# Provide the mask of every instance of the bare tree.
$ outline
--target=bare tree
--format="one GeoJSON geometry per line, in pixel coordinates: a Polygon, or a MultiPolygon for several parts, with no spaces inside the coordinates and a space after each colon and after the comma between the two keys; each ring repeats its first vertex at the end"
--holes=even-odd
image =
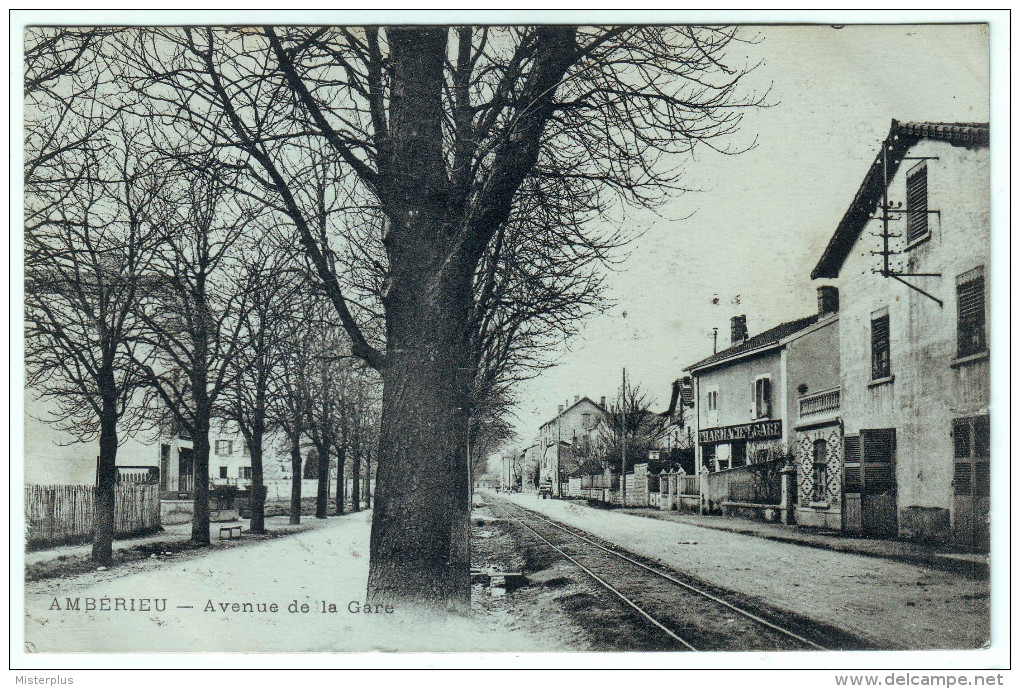
{"type": "Polygon", "coordinates": [[[141,381],[140,372],[130,356],[140,332],[135,310],[149,283],[146,278],[158,238],[159,220],[153,217],[153,205],[164,183],[150,156],[140,155],[136,140],[139,134],[120,122],[101,134],[102,144],[52,157],[47,163],[51,171],[62,169],[64,178],[78,180],[72,192],[52,200],[30,195],[27,203],[45,206],[26,231],[25,282],[27,383],[42,398],[53,401],[56,409],[46,420],[72,435],[78,442],[99,438],[96,504],[92,559],[105,565],[111,562],[114,531],[114,492],[117,479],[116,458],[120,432],[131,432],[132,426],[123,427],[141,381]]]}
{"type": "Polygon", "coordinates": [[[241,317],[238,335],[242,345],[230,361],[229,384],[224,391],[218,411],[221,418],[236,423],[251,454],[250,532],[265,533],[265,504],[266,494],[263,459],[267,432],[271,427],[270,409],[273,396],[278,392],[273,386],[276,374],[286,357],[284,334],[291,303],[303,284],[293,269],[294,258],[292,249],[274,240],[271,233],[267,233],[258,241],[246,246],[241,264],[241,288],[250,296],[251,306],[241,317]]]}
{"type": "Polygon", "coordinates": [[[656,447],[667,428],[668,420],[651,410],[652,400],[638,385],[622,387],[596,426],[590,454],[580,459],[583,464],[586,459],[594,458],[603,469],[622,472],[633,467],[636,462],[647,461],[648,451],[656,447]],[[621,465],[626,457],[626,467],[621,465]]]}
{"type": "Polygon", "coordinates": [[[498,329],[481,325],[491,314],[514,314],[514,301],[490,302],[486,288],[522,259],[507,248],[531,247],[542,259],[520,277],[536,293],[588,294],[599,285],[592,266],[605,261],[619,239],[598,235],[599,218],[622,202],[652,206],[684,187],[683,164],[698,146],[722,151],[723,138],[737,131],[742,109],[762,103],[759,96],[742,97],[737,87],[747,70],[728,66],[726,49],[736,32],[718,27],[542,27],[302,28],[247,30],[180,29],[143,33],[131,54],[144,78],[139,87],[164,116],[186,124],[194,142],[229,140],[217,153],[241,170],[291,224],[349,338],[352,352],[381,374],[384,386],[369,588],[373,600],[414,602],[432,610],[466,609],[469,595],[469,470],[465,441],[487,358],[509,343],[525,343],[519,365],[532,364],[547,335],[570,327],[571,313],[541,308],[519,324],[510,318],[512,336],[499,345],[498,329]],[[359,301],[359,288],[335,272],[332,251],[320,238],[314,199],[298,153],[311,137],[325,142],[353,186],[352,197],[379,215],[381,253],[360,257],[369,264],[359,275],[381,275],[377,304],[359,301]]]}
{"type": "Polygon", "coordinates": [[[174,193],[162,199],[163,238],[152,264],[153,278],[160,287],[149,292],[137,312],[145,325],[141,360],[148,388],[147,406],[156,415],[173,419],[172,429],[185,432],[192,438],[194,511],[191,541],[201,545],[209,545],[209,468],[211,420],[220,397],[230,386],[234,360],[246,346],[242,336],[254,298],[247,290],[242,269],[234,251],[246,225],[253,224],[256,211],[236,199],[225,180],[225,171],[210,163],[201,169],[177,163],[171,173],[175,180],[174,193]]]}

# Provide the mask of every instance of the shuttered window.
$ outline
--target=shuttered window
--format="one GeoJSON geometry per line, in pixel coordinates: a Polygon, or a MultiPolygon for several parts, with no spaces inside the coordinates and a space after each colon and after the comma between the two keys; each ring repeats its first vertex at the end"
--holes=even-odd
{"type": "Polygon", "coordinates": [[[871,335],[872,349],[872,379],[877,380],[891,376],[890,347],[890,331],[888,314],[872,318],[872,331],[871,335]]]}
{"type": "Polygon", "coordinates": [[[954,477],[953,484],[954,494],[958,496],[988,497],[990,493],[990,430],[989,415],[976,417],[955,419],[953,423],[954,467],[954,477]]]}
{"type": "Polygon", "coordinates": [[[846,436],[844,439],[844,491],[850,493],[860,493],[863,485],[861,470],[861,440],[859,436],[846,436]]]}
{"type": "Polygon", "coordinates": [[[771,382],[769,378],[760,378],[755,380],[755,402],[756,418],[766,418],[771,416],[772,397],[771,382]]]}
{"type": "Polygon", "coordinates": [[[985,315],[985,279],[983,266],[957,277],[958,348],[958,356],[966,356],[983,352],[986,348],[985,315]]]}
{"type": "Polygon", "coordinates": [[[908,175],[907,180],[906,207],[907,213],[907,242],[911,243],[928,234],[928,208],[927,199],[928,195],[927,174],[927,166],[922,164],[908,175]]]}
{"type": "Polygon", "coordinates": [[[870,493],[878,493],[896,490],[895,473],[895,429],[862,429],[860,434],[863,475],[863,490],[870,493]]]}

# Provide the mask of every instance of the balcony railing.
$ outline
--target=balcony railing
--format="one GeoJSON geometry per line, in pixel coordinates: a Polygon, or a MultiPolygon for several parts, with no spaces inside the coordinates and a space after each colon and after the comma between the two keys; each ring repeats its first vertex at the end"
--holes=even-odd
{"type": "Polygon", "coordinates": [[[840,406],[840,391],[837,387],[836,389],[828,390],[802,396],[799,400],[799,415],[801,418],[825,413],[831,413],[839,410],[840,406]]]}

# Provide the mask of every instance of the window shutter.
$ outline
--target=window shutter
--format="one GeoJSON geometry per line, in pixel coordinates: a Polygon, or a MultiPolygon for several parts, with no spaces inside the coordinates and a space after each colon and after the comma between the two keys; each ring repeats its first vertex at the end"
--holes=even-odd
{"type": "Polygon", "coordinates": [[[958,328],[958,355],[963,356],[983,352],[986,346],[985,339],[985,284],[983,268],[980,268],[958,277],[957,288],[958,328]]]}
{"type": "Polygon", "coordinates": [[[861,466],[861,441],[859,436],[846,436],[844,439],[844,492],[857,493],[861,492],[862,487],[861,466]]]}
{"type": "Polygon", "coordinates": [[[907,240],[909,244],[925,235],[928,231],[927,176],[927,168],[923,164],[918,170],[908,175],[907,180],[906,206],[907,212],[907,240]]]}
{"type": "Polygon", "coordinates": [[[877,379],[886,377],[890,375],[889,336],[889,316],[885,315],[872,320],[872,378],[877,379]]]}
{"type": "Polygon", "coordinates": [[[895,429],[874,429],[861,431],[863,478],[864,487],[867,492],[879,492],[894,491],[896,486],[895,479],[895,429]]]}
{"type": "Polygon", "coordinates": [[[761,379],[762,387],[762,412],[761,416],[766,417],[771,416],[771,380],[767,378],[761,379]]]}

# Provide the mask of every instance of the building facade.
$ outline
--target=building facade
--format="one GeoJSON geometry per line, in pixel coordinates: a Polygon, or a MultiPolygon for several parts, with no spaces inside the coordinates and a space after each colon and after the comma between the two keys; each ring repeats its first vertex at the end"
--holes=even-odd
{"type": "Polygon", "coordinates": [[[559,405],[556,416],[540,426],[538,441],[538,450],[540,454],[539,483],[551,482],[554,496],[560,496],[567,482],[575,457],[588,451],[593,443],[596,430],[605,415],[604,400],[599,405],[587,397],[575,396],[572,404],[559,405]]]}
{"type": "Polygon", "coordinates": [[[907,537],[986,550],[989,541],[990,441],[989,303],[987,285],[990,255],[990,186],[987,124],[902,123],[893,121],[890,133],[813,272],[815,279],[838,279],[842,304],[839,346],[846,462],[843,479],[846,529],[867,534],[907,537]]]}

